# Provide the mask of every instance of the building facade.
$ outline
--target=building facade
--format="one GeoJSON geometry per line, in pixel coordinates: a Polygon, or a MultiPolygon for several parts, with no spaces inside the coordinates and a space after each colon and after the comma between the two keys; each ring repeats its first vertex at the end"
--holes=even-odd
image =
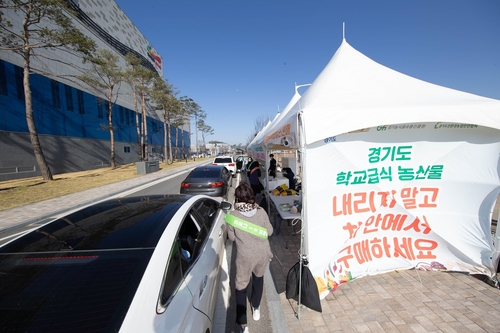
{"type": "MultiPolygon", "coordinates": [[[[110,165],[110,135],[108,130],[107,101],[75,77],[90,68],[77,55],[58,51],[42,50],[44,57],[33,57],[31,64],[33,72],[30,76],[35,122],[44,154],[53,174],[93,169],[110,165]]],[[[23,58],[12,52],[0,51],[0,181],[5,180],[39,176],[40,172],[33,153],[26,121],[23,81],[23,58]]],[[[69,3],[75,14],[71,15],[74,25],[95,41],[100,49],[108,49],[119,56],[121,66],[126,67],[125,54],[132,53],[142,60],[142,66],[157,72],[163,78],[163,65],[161,56],[113,0],[70,0],[69,3]]],[[[141,122],[141,106],[134,106],[134,97],[130,85],[122,83],[113,108],[113,121],[115,145],[115,160],[117,165],[132,163],[139,160],[139,145],[136,125],[141,122]]],[[[148,160],[163,158],[164,136],[162,114],[147,105],[148,160]]],[[[171,128],[171,143],[174,156],[181,157],[190,152],[190,137],[187,124],[184,128],[171,128]]],[[[16,26],[20,26],[22,18],[7,10],[3,15],[16,26]]]]}

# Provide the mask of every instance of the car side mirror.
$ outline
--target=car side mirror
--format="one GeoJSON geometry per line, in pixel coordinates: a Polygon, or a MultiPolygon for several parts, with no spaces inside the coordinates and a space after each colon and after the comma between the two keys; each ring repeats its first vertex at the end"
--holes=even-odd
{"type": "Polygon", "coordinates": [[[230,209],[231,211],[232,205],[231,203],[226,201],[222,201],[219,206],[220,209],[224,211],[229,211],[230,209]]]}

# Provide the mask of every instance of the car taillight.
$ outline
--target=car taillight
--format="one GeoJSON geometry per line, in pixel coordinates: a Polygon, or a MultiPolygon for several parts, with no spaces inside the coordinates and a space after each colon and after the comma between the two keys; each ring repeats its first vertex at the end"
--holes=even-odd
{"type": "Polygon", "coordinates": [[[223,186],[224,183],[221,181],[222,182],[211,183],[210,186],[213,187],[219,187],[223,186]]]}
{"type": "Polygon", "coordinates": [[[190,187],[190,184],[188,183],[181,183],[181,187],[183,188],[187,188],[186,189],[190,187]]]}
{"type": "Polygon", "coordinates": [[[217,164],[215,163],[213,163],[212,166],[217,166],[217,164]]]}
{"type": "Polygon", "coordinates": [[[234,163],[230,163],[229,166],[235,166],[235,164],[234,163]]]}

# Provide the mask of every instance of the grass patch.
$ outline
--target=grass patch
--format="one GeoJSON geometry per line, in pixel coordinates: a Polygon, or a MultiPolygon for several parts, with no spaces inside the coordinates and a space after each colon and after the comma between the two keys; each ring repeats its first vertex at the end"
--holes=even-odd
{"type": "MultiPolygon", "coordinates": [[[[42,177],[34,177],[0,182],[0,211],[14,208],[78,192],[138,177],[145,176],[136,172],[136,167],[135,163],[119,166],[116,169],[106,168],[54,175],[54,181],[43,181],[42,177]]],[[[181,166],[186,166],[186,161],[182,160],[170,164],[160,163],[160,170],[165,170],[175,168],[181,166]]],[[[194,161],[188,160],[189,163],[194,161]]]]}

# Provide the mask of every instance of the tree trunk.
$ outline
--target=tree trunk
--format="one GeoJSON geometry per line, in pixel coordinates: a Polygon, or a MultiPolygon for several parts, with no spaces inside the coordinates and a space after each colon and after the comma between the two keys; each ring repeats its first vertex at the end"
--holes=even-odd
{"type": "Polygon", "coordinates": [[[195,117],[195,122],[196,140],[195,144],[196,150],[196,154],[198,154],[198,120],[196,114],[195,117]]]}
{"type": "MultiPolygon", "coordinates": [[[[191,152],[191,116],[188,116],[187,122],[188,124],[189,142],[189,152],[191,152]]],[[[198,154],[197,152],[196,154],[198,154]]]]}
{"type": "Polygon", "coordinates": [[[164,115],[163,127],[164,131],[164,150],[163,161],[168,163],[167,157],[168,151],[168,143],[167,124],[167,120],[166,111],[164,110],[163,109],[164,115]]]}
{"type": "Polygon", "coordinates": [[[135,110],[136,125],[139,154],[139,161],[143,161],[142,149],[141,140],[141,131],[140,127],[139,114],[137,106],[137,93],[135,83],[134,83],[132,89],[133,87],[133,94],[135,110]]]}
{"type": "Polygon", "coordinates": [[[110,140],[110,165],[111,169],[115,169],[116,168],[115,157],[115,145],[114,138],[113,117],[112,111],[113,105],[111,101],[112,101],[112,94],[114,85],[111,85],[111,87],[109,91],[108,100],[108,120],[109,124],[110,140]]]}
{"type": "Polygon", "coordinates": [[[171,141],[171,126],[169,121],[168,126],[168,140],[167,138],[169,149],[169,159],[173,164],[173,157],[171,141]]]}
{"type": "Polygon", "coordinates": [[[54,180],[50,169],[46,161],[40,144],[38,135],[35,123],[34,116],[32,98],[31,90],[30,85],[30,77],[29,70],[30,72],[29,50],[25,49],[24,54],[24,58],[23,79],[25,99],[26,117],[27,124],[30,135],[30,139],[32,146],[35,158],[40,169],[44,181],[49,181],[54,180]]]}
{"type": "Polygon", "coordinates": [[[145,96],[145,92],[141,90],[141,94],[142,114],[142,121],[143,119],[142,125],[143,133],[142,137],[143,145],[143,151],[144,161],[148,161],[148,141],[147,120],[146,109],[145,96]]]}

